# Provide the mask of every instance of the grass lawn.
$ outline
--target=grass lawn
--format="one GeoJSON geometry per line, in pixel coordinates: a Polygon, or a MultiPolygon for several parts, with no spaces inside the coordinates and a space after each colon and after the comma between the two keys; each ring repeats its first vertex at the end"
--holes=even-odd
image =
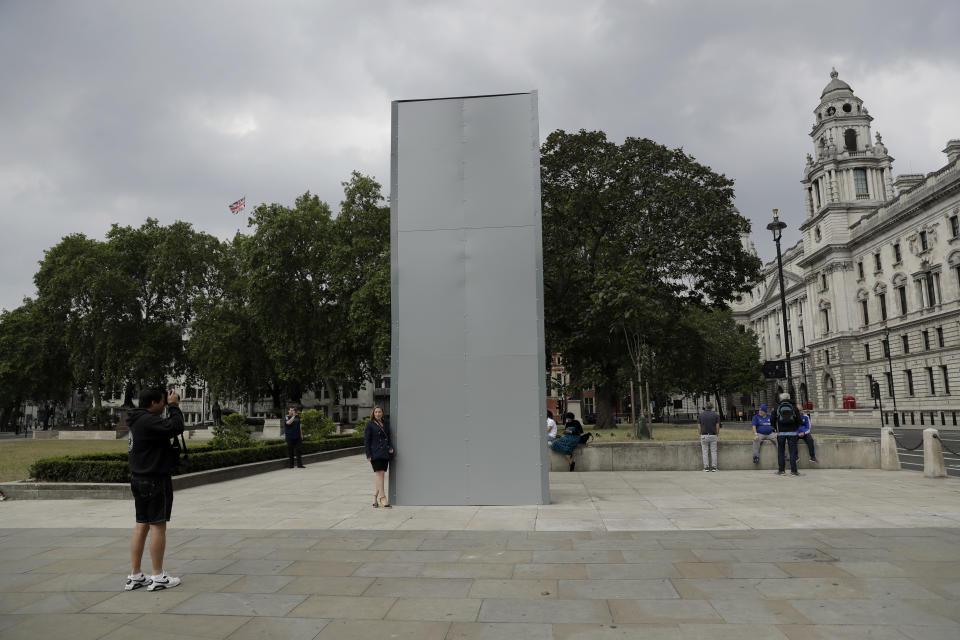
{"type": "MultiPolygon", "coordinates": [[[[656,423],[652,425],[654,441],[672,441],[699,440],[696,425],[678,425],[666,423],[656,423]]],[[[585,425],[584,430],[595,434],[594,442],[623,442],[636,441],[634,436],[635,432],[633,424],[620,424],[614,429],[597,430],[593,425],[585,425]]],[[[749,441],[753,439],[752,428],[729,428],[720,430],[720,441],[727,440],[749,441]]],[[[817,434],[817,438],[828,438],[836,436],[826,436],[817,434]]]]}
{"type": "MultiPolygon", "coordinates": [[[[699,440],[696,425],[677,425],[666,423],[656,423],[652,425],[654,440],[659,441],[670,441],[699,440]]],[[[634,437],[635,431],[633,424],[620,424],[614,429],[607,429],[597,430],[591,424],[584,427],[585,431],[594,433],[595,437],[594,442],[613,442],[636,441],[634,437]]],[[[753,435],[752,430],[738,429],[720,429],[720,440],[752,440],[753,435]]]]}
{"type": "Polygon", "coordinates": [[[41,458],[96,453],[121,452],[127,451],[128,444],[126,439],[117,440],[84,441],[38,440],[22,439],[24,440],[8,440],[0,442],[0,481],[16,481],[28,479],[28,469],[34,461],[41,458]]]}

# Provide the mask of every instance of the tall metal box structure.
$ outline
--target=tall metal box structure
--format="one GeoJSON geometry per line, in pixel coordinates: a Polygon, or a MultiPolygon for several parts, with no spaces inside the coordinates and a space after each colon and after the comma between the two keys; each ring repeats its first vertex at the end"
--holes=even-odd
{"type": "Polygon", "coordinates": [[[391,419],[397,451],[390,478],[391,500],[404,505],[509,505],[549,503],[548,466],[545,438],[545,373],[538,116],[536,92],[392,102],[391,241],[392,308],[391,419]]]}

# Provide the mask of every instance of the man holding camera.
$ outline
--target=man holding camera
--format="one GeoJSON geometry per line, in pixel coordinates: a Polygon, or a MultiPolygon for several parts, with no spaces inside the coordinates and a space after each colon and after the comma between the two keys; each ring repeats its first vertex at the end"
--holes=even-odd
{"type": "Polygon", "coordinates": [[[132,572],[127,578],[124,590],[129,591],[145,586],[149,592],[170,588],[180,585],[180,578],[168,576],[162,568],[166,542],[166,524],[170,520],[173,500],[172,474],[179,462],[180,449],[176,445],[176,437],[184,432],[184,423],[177,393],[145,388],[139,395],[139,408],[131,410],[127,417],[129,462],[131,487],[135,502],[136,526],[131,541],[131,554],[132,572]],[[153,573],[147,577],[141,570],[142,557],[148,534],[150,538],[150,551],[153,573]],[[166,408],[168,418],[161,417],[166,408]]]}
{"type": "Polygon", "coordinates": [[[289,461],[289,468],[294,468],[296,458],[296,468],[304,468],[302,457],[302,450],[303,436],[300,418],[296,413],[296,409],[293,405],[288,408],[288,414],[284,421],[284,433],[287,446],[289,461]]]}

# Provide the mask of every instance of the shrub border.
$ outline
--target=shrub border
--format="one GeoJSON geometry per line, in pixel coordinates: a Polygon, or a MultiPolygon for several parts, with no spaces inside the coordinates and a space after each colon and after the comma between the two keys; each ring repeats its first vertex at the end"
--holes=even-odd
{"type": "MultiPolygon", "coordinates": [[[[0,490],[10,499],[132,499],[129,483],[125,481],[120,483],[46,482],[14,482],[0,483],[0,490]]],[[[283,458],[207,470],[175,476],[173,482],[175,490],[184,489],[258,474],[287,468],[287,460],[283,458]]],[[[333,449],[303,455],[305,464],[362,454],[363,446],[333,449]]]]}

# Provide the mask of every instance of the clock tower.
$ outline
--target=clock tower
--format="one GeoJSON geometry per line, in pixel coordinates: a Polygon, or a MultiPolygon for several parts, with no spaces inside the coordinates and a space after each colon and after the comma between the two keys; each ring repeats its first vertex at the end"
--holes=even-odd
{"type": "Polygon", "coordinates": [[[850,240],[850,226],[864,215],[874,210],[895,195],[892,176],[892,160],[878,135],[872,141],[870,125],[873,118],[849,85],[838,77],[838,72],[833,68],[830,81],[823,90],[819,104],[814,110],[815,120],[810,134],[814,145],[814,154],[808,154],[801,182],[805,193],[806,220],[802,226],[805,252],[812,253],[833,244],[844,244],[850,240]]]}

